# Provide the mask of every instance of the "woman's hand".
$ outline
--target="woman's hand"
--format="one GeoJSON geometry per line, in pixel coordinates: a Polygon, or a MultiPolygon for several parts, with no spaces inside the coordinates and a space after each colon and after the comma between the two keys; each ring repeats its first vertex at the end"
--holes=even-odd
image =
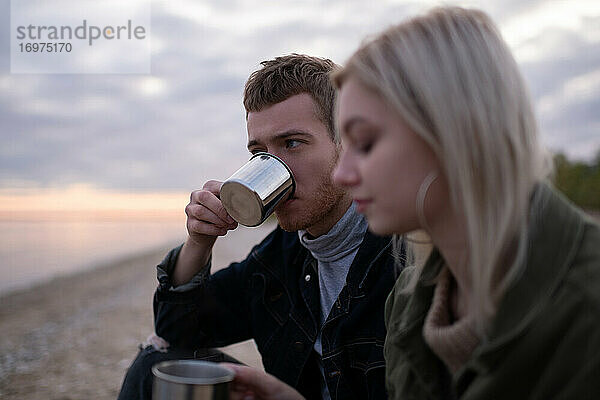
{"type": "Polygon", "coordinates": [[[304,400],[303,396],[298,393],[295,389],[269,374],[254,368],[249,367],[236,364],[225,363],[221,364],[235,371],[235,376],[230,394],[232,400],[304,400]]]}

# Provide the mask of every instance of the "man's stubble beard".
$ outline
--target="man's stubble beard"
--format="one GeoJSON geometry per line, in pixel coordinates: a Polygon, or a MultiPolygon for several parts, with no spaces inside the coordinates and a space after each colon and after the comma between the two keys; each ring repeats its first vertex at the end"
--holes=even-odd
{"type": "Polygon", "coordinates": [[[323,183],[319,186],[318,192],[316,193],[317,197],[313,200],[307,199],[302,199],[307,206],[292,215],[286,213],[276,212],[277,219],[282,229],[289,232],[301,230],[305,230],[319,222],[329,215],[336,207],[343,198],[345,193],[342,189],[323,183]]]}
{"type": "Polygon", "coordinates": [[[293,213],[284,213],[275,211],[280,227],[286,231],[291,232],[301,230],[305,230],[326,218],[338,205],[342,201],[346,194],[345,190],[340,187],[334,185],[331,178],[331,174],[336,163],[334,159],[328,171],[320,177],[320,183],[318,187],[313,199],[305,198],[300,200],[304,202],[303,209],[293,213]]]}

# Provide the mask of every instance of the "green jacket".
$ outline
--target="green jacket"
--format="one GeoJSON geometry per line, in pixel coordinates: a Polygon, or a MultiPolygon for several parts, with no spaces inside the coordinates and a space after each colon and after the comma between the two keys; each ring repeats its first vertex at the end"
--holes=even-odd
{"type": "Polygon", "coordinates": [[[527,268],[505,293],[492,323],[489,337],[477,347],[469,361],[452,378],[422,338],[423,323],[432,301],[434,286],[424,284],[438,273],[442,264],[442,256],[435,249],[426,264],[414,292],[409,295],[399,293],[408,281],[410,270],[404,270],[387,300],[385,312],[387,331],[384,352],[386,363],[386,385],[391,399],[438,399],[449,398],[472,399],[600,399],[600,227],[547,186],[541,184],[538,188],[544,201],[538,217],[530,223],[530,246],[527,257],[527,268]]]}

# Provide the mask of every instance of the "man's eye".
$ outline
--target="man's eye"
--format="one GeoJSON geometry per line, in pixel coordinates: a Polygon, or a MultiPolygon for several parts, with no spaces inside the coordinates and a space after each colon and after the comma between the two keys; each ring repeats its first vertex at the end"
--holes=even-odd
{"type": "Polygon", "coordinates": [[[285,147],[288,148],[288,149],[297,147],[301,142],[297,140],[291,139],[289,139],[285,141],[285,147]]]}

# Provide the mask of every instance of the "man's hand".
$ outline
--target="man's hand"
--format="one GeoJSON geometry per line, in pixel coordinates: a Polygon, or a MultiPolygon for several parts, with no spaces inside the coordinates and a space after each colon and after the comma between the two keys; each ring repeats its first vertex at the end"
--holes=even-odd
{"type": "Polygon", "coordinates": [[[187,228],[189,237],[196,245],[203,246],[210,240],[214,241],[217,236],[224,236],[228,231],[236,228],[237,224],[225,209],[219,197],[222,182],[212,180],[205,183],[202,190],[192,192],[189,203],[185,209],[187,217],[187,228]]]}
{"type": "Polygon", "coordinates": [[[290,386],[267,373],[254,368],[249,367],[236,364],[222,363],[222,365],[234,370],[235,374],[230,393],[231,399],[236,400],[304,400],[303,396],[290,386]]]}
{"type": "Polygon", "coordinates": [[[142,345],[145,347],[149,345],[152,345],[154,349],[160,352],[165,353],[167,352],[170,345],[167,341],[157,335],[154,332],[148,336],[145,343],[142,345]]]}
{"type": "Polygon", "coordinates": [[[189,203],[186,207],[188,238],[179,255],[173,274],[172,280],[174,285],[180,285],[187,282],[207,264],[211,254],[213,246],[218,236],[223,236],[230,230],[235,229],[238,225],[226,211],[219,198],[221,182],[212,180],[205,183],[202,190],[192,192],[189,203]]]}

